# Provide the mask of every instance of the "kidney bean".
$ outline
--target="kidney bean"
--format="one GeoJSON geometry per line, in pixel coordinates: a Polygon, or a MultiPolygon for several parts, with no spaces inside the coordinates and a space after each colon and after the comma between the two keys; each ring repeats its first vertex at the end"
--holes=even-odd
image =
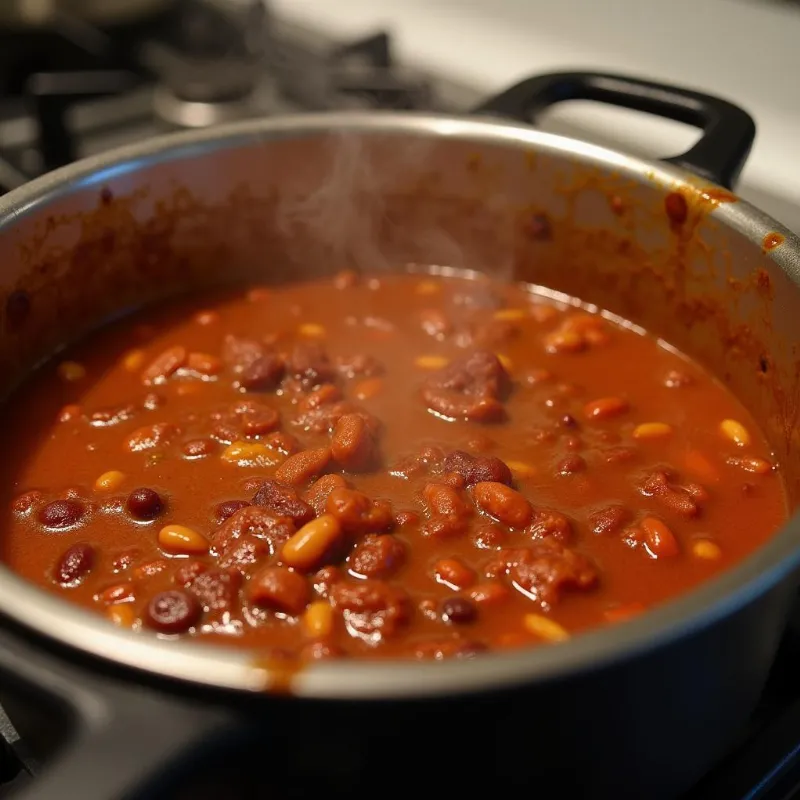
{"type": "Polygon", "coordinates": [[[309,411],[336,403],[342,399],[341,391],[333,384],[325,383],[310,392],[298,402],[298,408],[303,411],[309,411]]]}
{"type": "Polygon", "coordinates": [[[300,614],[306,607],[310,599],[310,593],[308,584],[305,578],[299,574],[285,567],[271,566],[265,568],[252,578],[247,587],[247,595],[251,602],[256,605],[273,609],[277,611],[293,615],[300,614]]]}
{"type": "Polygon", "coordinates": [[[475,582],[476,576],[474,571],[457,558],[448,558],[437,561],[433,569],[434,575],[438,583],[446,585],[455,590],[459,590],[467,588],[475,582]]]}
{"type": "Polygon", "coordinates": [[[633,517],[632,513],[625,507],[619,504],[613,504],[591,513],[588,518],[589,524],[593,532],[597,535],[604,535],[615,534],[631,522],[633,517]]]}
{"type": "Polygon", "coordinates": [[[264,480],[252,499],[252,505],[263,507],[273,511],[275,515],[289,517],[298,525],[304,524],[314,517],[314,508],[300,498],[294,488],[275,480],[264,480]]]}
{"type": "Polygon", "coordinates": [[[165,350],[150,363],[144,370],[141,375],[142,382],[146,385],[151,385],[163,383],[185,365],[188,357],[187,349],[178,345],[165,350]]]}
{"type": "Polygon", "coordinates": [[[142,521],[150,521],[155,519],[163,512],[165,505],[160,495],[155,491],[146,487],[141,487],[134,490],[129,494],[126,505],[128,512],[135,519],[142,521]]]}
{"type": "Polygon", "coordinates": [[[469,595],[474,602],[480,605],[496,605],[506,601],[510,595],[510,590],[503,584],[498,581],[490,580],[477,584],[470,590],[469,595]]]}
{"type": "Polygon", "coordinates": [[[299,442],[296,437],[284,432],[277,431],[270,434],[263,439],[264,443],[270,448],[285,455],[291,455],[301,449],[299,442]]]}
{"type": "Polygon", "coordinates": [[[367,534],[357,545],[347,560],[350,573],[358,577],[371,578],[386,578],[395,572],[404,561],[406,556],[406,548],[402,541],[390,534],[367,534]]]}
{"type": "Polygon", "coordinates": [[[483,456],[477,457],[463,451],[456,451],[450,453],[442,460],[441,468],[446,473],[456,473],[462,476],[467,486],[480,482],[497,482],[512,485],[512,475],[508,465],[498,458],[483,456]]]}
{"type": "Polygon", "coordinates": [[[163,559],[156,559],[136,567],[132,572],[132,578],[135,580],[145,580],[156,575],[165,570],[168,566],[168,562],[163,559]]]}
{"type": "Polygon", "coordinates": [[[186,365],[187,369],[204,377],[216,377],[221,371],[223,366],[221,361],[215,356],[211,354],[199,352],[192,352],[188,354],[186,365]]]}
{"type": "Polygon", "coordinates": [[[74,586],[81,582],[92,569],[95,563],[96,557],[95,549],[87,543],[77,543],[68,548],[57,561],[53,573],[55,581],[64,586],[74,586]]]}
{"type": "Polygon", "coordinates": [[[584,407],[584,413],[587,418],[597,420],[605,420],[619,415],[625,412],[629,409],[629,404],[623,398],[617,397],[605,397],[587,403],[584,407]]]}
{"type": "Polygon", "coordinates": [[[187,458],[194,459],[201,458],[209,455],[214,452],[216,445],[213,439],[207,438],[199,438],[185,442],[181,448],[183,453],[187,458]]]}
{"type": "Polygon", "coordinates": [[[129,582],[123,582],[106,587],[95,596],[96,600],[106,605],[131,602],[135,600],[136,596],[136,591],[134,585],[129,582]]]}
{"type": "Polygon", "coordinates": [[[647,549],[652,556],[657,559],[677,556],[680,552],[680,548],[673,533],[664,522],[654,517],[645,517],[640,524],[645,536],[645,542],[647,549]]]}
{"type": "Polygon", "coordinates": [[[533,514],[533,510],[529,502],[518,492],[501,483],[495,482],[479,482],[472,487],[473,498],[481,510],[503,523],[513,528],[525,528],[530,522],[533,514]]]}
{"type": "Polygon", "coordinates": [[[579,473],[585,471],[587,467],[587,464],[584,458],[577,454],[573,454],[561,460],[557,465],[556,470],[559,475],[567,476],[579,473]]]}
{"type": "Polygon", "coordinates": [[[185,591],[175,589],[158,593],[151,600],[146,607],[143,618],[144,624],[163,634],[177,634],[186,632],[199,622],[202,613],[202,609],[197,599],[185,591]]]}
{"type": "Polygon", "coordinates": [[[125,444],[126,449],[133,453],[150,450],[168,445],[180,434],[180,429],[172,423],[158,423],[142,427],[137,429],[127,437],[125,444]]]}
{"type": "Polygon", "coordinates": [[[385,531],[391,527],[394,521],[390,504],[386,501],[370,499],[367,495],[352,489],[338,488],[330,492],[326,505],[326,511],[337,519],[345,532],[354,534],[385,531]]]}
{"type": "Polygon", "coordinates": [[[470,510],[460,493],[452,487],[439,483],[427,483],[423,490],[423,496],[431,514],[441,516],[454,517],[467,516],[470,510]]]}
{"type": "Polygon", "coordinates": [[[83,519],[87,512],[86,506],[82,502],[72,499],[61,499],[49,503],[40,509],[38,513],[38,520],[44,527],[55,530],[63,530],[77,526],[83,519]]]}
{"type": "Polygon", "coordinates": [[[275,473],[275,479],[282,483],[295,486],[305,483],[320,474],[329,464],[331,457],[331,450],[327,448],[316,448],[318,449],[304,450],[291,456],[279,466],[275,473]]]}
{"type": "Polygon", "coordinates": [[[136,414],[137,408],[131,404],[128,404],[118,407],[98,409],[89,415],[89,422],[92,427],[110,427],[133,418],[136,414]]]}
{"type": "Polygon", "coordinates": [[[369,469],[374,463],[376,459],[376,444],[375,439],[363,416],[356,414],[345,414],[339,418],[335,425],[331,442],[331,450],[334,460],[347,470],[357,472],[369,469]]]}
{"type": "Polygon", "coordinates": [[[441,617],[444,622],[451,623],[459,625],[472,623],[477,619],[478,611],[474,603],[465,598],[457,597],[453,597],[443,601],[441,605],[441,617]]]}

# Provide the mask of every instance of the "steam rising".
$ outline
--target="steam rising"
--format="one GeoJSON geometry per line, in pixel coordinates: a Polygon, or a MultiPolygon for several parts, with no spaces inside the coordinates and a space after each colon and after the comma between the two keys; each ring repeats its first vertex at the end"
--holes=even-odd
{"type": "Polygon", "coordinates": [[[332,264],[369,272],[396,269],[409,251],[427,254],[423,262],[459,266],[466,262],[463,246],[431,216],[429,220],[415,219],[412,226],[407,219],[392,218],[390,197],[417,191],[420,179],[435,168],[434,157],[435,144],[426,138],[408,135],[386,138],[370,134],[366,136],[350,131],[337,132],[320,141],[320,147],[324,148],[322,178],[317,163],[310,167],[317,185],[309,194],[285,196],[280,206],[278,224],[280,232],[288,237],[299,231],[314,238],[332,264]],[[399,249],[386,241],[400,243],[399,249]]]}

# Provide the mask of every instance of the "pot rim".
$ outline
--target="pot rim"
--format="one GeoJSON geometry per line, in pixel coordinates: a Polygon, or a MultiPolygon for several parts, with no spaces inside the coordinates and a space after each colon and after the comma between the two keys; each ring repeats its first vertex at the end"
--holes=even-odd
{"type": "MultiPolygon", "coordinates": [[[[153,674],[211,688],[257,691],[288,689],[295,696],[331,699],[392,699],[460,694],[565,678],[639,656],[708,627],[756,599],[800,569],[800,514],[796,514],[763,546],[723,575],[626,623],[585,633],[557,645],[432,664],[402,660],[311,664],[290,677],[242,649],[200,642],[166,641],[118,629],[99,616],[45,592],[0,564],[0,611],[29,630],[100,659],[153,674]]],[[[7,233],[19,219],[41,211],[61,197],[165,161],[207,155],[219,149],[330,132],[419,135],[452,138],[477,144],[498,143],[565,156],[663,188],[681,187],[699,193],[716,188],[703,179],[672,166],[504,120],[434,114],[379,112],[327,112],[237,122],[209,129],[168,134],[82,160],[38,178],[0,198],[0,234],[7,233]]],[[[716,207],[715,220],[759,245],[769,232],[783,235],[784,242],[769,254],[800,290],[800,239],[783,226],[743,200],[716,207]]]]}

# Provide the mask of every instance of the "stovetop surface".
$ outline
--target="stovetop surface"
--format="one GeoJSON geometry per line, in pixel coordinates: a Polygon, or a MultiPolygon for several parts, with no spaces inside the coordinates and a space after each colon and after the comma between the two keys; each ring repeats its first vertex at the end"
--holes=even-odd
{"type": "MultiPolygon", "coordinates": [[[[363,108],[386,108],[467,112],[481,97],[473,88],[395,62],[390,35],[382,31],[365,32],[364,38],[342,42],[274,17],[264,2],[181,0],[167,13],[115,30],[98,30],[65,16],[50,30],[12,36],[0,30],[0,193],[22,184],[48,170],[125,143],[177,129],[198,128],[229,120],[316,110],[363,108]]],[[[800,608],[799,603],[759,707],[738,745],[684,800],[785,800],[800,794],[800,608]]],[[[0,688],[0,747],[0,797],[12,795],[15,788],[32,782],[41,767],[35,750],[16,731],[48,727],[47,711],[9,701],[0,688]]],[[[316,788],[297,778],[291,797],[309,796],[316,788]]]]}

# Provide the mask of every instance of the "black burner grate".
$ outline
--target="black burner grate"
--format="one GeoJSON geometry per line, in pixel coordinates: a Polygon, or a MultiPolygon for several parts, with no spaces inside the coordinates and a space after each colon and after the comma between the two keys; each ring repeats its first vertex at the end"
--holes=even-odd
{"type": "Polygon", "coordinates": [[[102,148],[127,141],[126,130],[134,140],[176,128],[205,126],[228,120],[290,111],[364,107],[412,110],[439,108],[429,80],[394,63],[389,34],[382,32],[346,44],[320,44],[285,35],[273,22],[264,2],[226,4],[185,0],[166,13],[136,25],[104,31],[62,16],[57,27],[47,32],[23,36],[0,33],[0,190],[4,191],[102,148]]]}

